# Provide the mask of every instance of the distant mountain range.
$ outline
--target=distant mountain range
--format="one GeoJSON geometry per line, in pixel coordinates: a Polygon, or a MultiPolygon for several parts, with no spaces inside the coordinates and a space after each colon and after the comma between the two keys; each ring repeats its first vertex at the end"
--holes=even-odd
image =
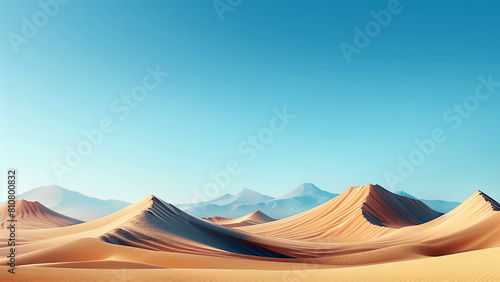
{"type": "Polygon", "coordinates": [[[19,195],[18,194],[18,199],[23,199],[29,201],[37,201],[46,207],[54,211],[73,218],[85,221],[89,221],[95,219],[108,215],[130,205],[130,203],[114,200],[102,200],[95,198],[86,196],[80,193],[63,188],[56,185],[38,187],[19,195]]]}
{"type": "MultiPolygon", "coordinates": [[[[278,198],[274,198],[249,189],[244,189],[239,193],[235,195],[229,194],[225,194],[212,200],[194,204],[176,205],[181,209],[193,215],[200,217],[220,217],[237,218],[259,210],[273,218],[280,219],[295,215],[320,205],[338,196],[338,194],[333,194],[320,189],[312,183],[303,183],[288,193],[278,198]]],[[[460,202],[450,202],[438,200],[431,200],[419,199],[403,191],[399,191],[394,193],[411,199],[418,199],[434,210],[443,213],[447,213],[459,206],[460,202]]]]}
{"type": "Polygon", "coordinates": [[[421,201],[434,210],[439,211],[437,212],[447,213],[451,211],[460,205],[462,203],[456,202],[450,202],[439,200],[431,200],[419,199],[403,191],[399,191],[394,193],[401,196],[409,197],[407,198],[417,199],[421,201]]]}
{"type": "MultiPolygon", "coordinates": [[[[323,190],[311,183],[302,183],[288,193],[280,197],[274,198],[249,189],[244,189],[236,195],[224,194],[212,200],[193,204],[181,204],[176,206],[182,210],[195,216],[208,218],[213,217],[224,217],[236,219],[255,212],[260,211],[274,219],[281,219],[298,214],[316,207],[338,196],[323,190]]],[[[88,221],[108,215],[130,205],[130,203],[114,200],[103,200],[86,196],[80,193],[66,189],[56,185],[35,188],[19,195],[17,199],[23,199],[29,201],[37,201],[46,207],[54,211],[70,217],[84,221],[88,221]]],[[[457,207],[461,203],[435,200],[418,199],[437,212],[446,213],[457,207]]],[[[399,191],[394,194],[413,199],[417,198],[403,191],[399,191]]]]}
{"type": "Polygon", "coordinates": [[[305,211],[320,205],[334,198],[338,195],[320,189],[311,183],[305,183],[298,186],[290,192],[280,197],[276,198],[258,193],[258,192],[248,189],[244,189],[239,193],[235,195],[227,194],[221,196],[213,200],[190,205],[178,205],[178,207],[191,214],[200,217],[221,217],[238,218],[259,210],[271,217],[278,219],[288,217],[305,211]]]}

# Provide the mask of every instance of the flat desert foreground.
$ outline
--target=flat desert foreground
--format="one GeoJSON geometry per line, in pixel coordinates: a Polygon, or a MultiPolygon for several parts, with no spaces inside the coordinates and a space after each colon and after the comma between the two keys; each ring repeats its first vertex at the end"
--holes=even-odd
{"type": "MultiPolygon", "coordinates": [[[[75,268],[31,266],[24,267],[16,276],[16,281],[168,281],[500,281],[500,248],[483,250],[434,258],[429,258],[376,265],[331,269],[301,269],[302,265],[295,265],[289,270],[231,270],[209,269],[152,269],[139,265],[115,264],[113,269],[107,269],[104,261],[101,267],[95,265],[90,272],[84,263],[75,268]]],[[[6,268],[1,266],[2,280],[8,278],[6,268]]]]}

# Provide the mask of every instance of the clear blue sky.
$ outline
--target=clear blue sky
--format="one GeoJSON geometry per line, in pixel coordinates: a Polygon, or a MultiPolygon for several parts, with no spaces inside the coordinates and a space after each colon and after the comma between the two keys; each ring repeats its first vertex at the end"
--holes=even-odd
{"type": "Polygon", "coordinates": [[[0,152],[2,176],[9,167],[19,168],[19,193],[41,185],[56,184],[88,195],[134,202],[152,194],[174,203],[190,202],[195,192],[211,182],[210,172],[224,169],[228,160],[238,161],[241,171],[221,193],[236,193],[245,187],[273,196],[280,196],[303,182],[312,182],[322,189],[339,193],[352,186],[376,183],[389,188],[386,171],[397,172],[401,156],[407,158],[417,147],[413,140],[429,138],[433,129],[442,128],[448,138],[403,182],[397,183],[391,190],[402,190],[421,198],[463,201],[480,188],[499,201],[500,137],[500,88],[481,103],[458,128],[443,119],[443,114],[475,91],[479,75],[500,82],[499,3],[495,1],[471,2],[401,1],[402,12],[392,15],[390,22],[348,63],[339,46],[343,42],[354,44],[355,26],[363,29],[373,18],[369,11],[387,9],[387,1],[348,1],[340,5],[334,1],[245,1],[219,17],[211,1],[70,1],[59,8],[35,34],[13,48],[12,33],[23,36],[23,19],[43,21],[43,10],[36,1],[5,0],[0,2],[0,85],[1,145],[0,152]],[[52,168],[54,161],[64,163],[67,146],[75,147],[84,137],[81,131],[95,129],[103,118],[109,118],[115,127],[81,164],[59,179],[52,168]],[[286,107],[295,117],[251,162],[236,149],[241,143],[267,126],[274,115],[273,109],[286,107]],[[148,65],[170,74],[124,119],[110,108],[113,101],[142,83],[148,65]]]}

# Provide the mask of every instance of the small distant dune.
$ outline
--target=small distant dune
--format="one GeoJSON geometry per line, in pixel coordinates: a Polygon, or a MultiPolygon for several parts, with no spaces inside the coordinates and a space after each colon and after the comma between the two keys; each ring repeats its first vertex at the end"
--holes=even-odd
{"type": "MultiPolygon", "coordinates": [[[[18,200],[15,205],[15,211],[16,227],[23,229],[33,229],[50,228],[63,227],[82,223],[83,221],[66,216],[56,212],[48,208],[36,201],[18,200]]],[[[0,207],[0,229],[4,229],[11,224],[7,220],[11,219],[8,209],[9,208],[8,203],[6,203],[0,207]]]]}
{"type": "Polygon", "coordinates": [[[269,222],[277,220],[268,216],[260,210],[254,212],[236,219],[221,217],[201,218],[203,219],[221,226],[228,227],[242,227],[244,226],[255,225],[269,222]]]}

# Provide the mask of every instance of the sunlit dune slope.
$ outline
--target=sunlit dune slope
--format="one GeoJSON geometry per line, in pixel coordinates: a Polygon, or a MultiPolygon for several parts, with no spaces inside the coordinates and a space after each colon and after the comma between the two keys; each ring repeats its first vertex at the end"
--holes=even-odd
{"type": "Polygon", "coordinates": [[[476,193],[454,210],[433,221],[420,225],[401,229],[377,239],[376,242],[383,244],[396,244],[400,243],[409,244],[420,244],[420,250],[423,254],[431,256],[444,255],[455,253],[494,247],[500,247],[500,213],[499,209],[500,205],[494,200],[481,191],[477,191],[476,193]]]}
{"type": "Polygon", "coordinates": [[[240,228],[240,230],[281,238],[297,240],[306,240],[330,242],[356,242],[375,238],[403,227],[421,224],[432,220],[442,215],[441,213],[434,211],[418,200],[404,197],[392,193],[380,186],[370,184],[360,187],[353,187],[337,197],[318,207],[295,216],[273,222],[240,228]]]}

